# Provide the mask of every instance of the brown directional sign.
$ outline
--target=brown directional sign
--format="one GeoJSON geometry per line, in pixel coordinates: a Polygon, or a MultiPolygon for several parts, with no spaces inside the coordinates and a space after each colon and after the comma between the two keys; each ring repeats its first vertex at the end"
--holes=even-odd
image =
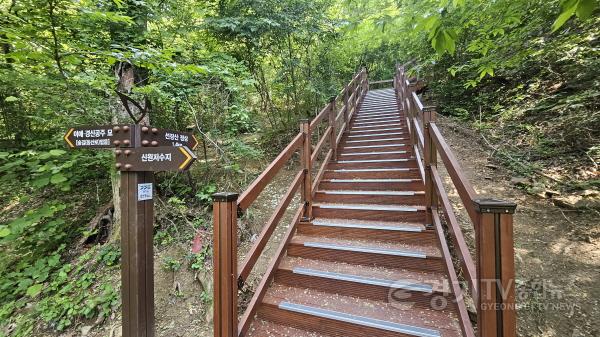
{"type": "Polygon", "coordinates": [[[64,136],[64,140],[70,148],[100,148],[123,147],[132,147],[134,144],[134,139],[135,133],[134,131],[135,125],[101,125],[99,126],[89,126],[70,128],[64,136]]]}
{"type": "Polygon", "coordinates": [[[149,126],[141,126],[141,140],[142,146],[150,146],[154,147],[159,146],[186,146],[192,150],[196,149],[199,143],[195,136],[189,132],[184,132],[162,129],[149,126]]]}
{"type": "Polygon", "coordinates": [[[186,146],[163,146],[161,147],[151,147],[124,149],[118,149],[116,152],[116,166],[118,170],[123,171],[180,171],[187,170],[196,159],[195,154],[186,146]]]}

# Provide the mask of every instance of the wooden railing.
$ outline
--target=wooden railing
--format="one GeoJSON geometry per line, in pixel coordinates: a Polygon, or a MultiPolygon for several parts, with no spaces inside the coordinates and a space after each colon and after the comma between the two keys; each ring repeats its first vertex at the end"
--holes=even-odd
{"type": "Polygon", "coordinates": [[[214,312],[214,337],[235,337],[245,335],[258,306],[265,294],[268,285],[274,275],[275,267],[279,262],[297,224],[301,221],[310,221],[312,217],[312,198],[330,160],[337,157],[336,149],[353,115],[358,108],[369,87],[366,70],[362,68],[353,78],[348,85],[323,108],[312,121],[304,120],[300,122],[300,131],[286,147],[250,185],[241,195],[233,193],[216,193],[213,197],[214,239],[214,296],[213,300],[214,312]],[[238,268],[237,249],[237,214],[248,209],[296,151],[300,152],[301,168],[295,177],[243,261],[238,268]],[[238,291],[244,284],[298,190],[301,194],[301,204],[254,294],[241,319],[238,324],[238,291]],[[323,121],[328,121],[328,126],[318,138],[314,147],[312,133],[317,130],[323,121]],[[315,172],[313,166],[326,147],[325,144],[330,145],[319,169],[315,172]]]}
{"type": "Polygon", "coordinates": [[[467,289],[476,304],[477,314],[477,334],[482,337],[516,337],[515,284],[514,248],[513,237],[513,214],[517,204],[500,200],[480,198],[466,178],[457,159],[443,137],[436,123],[436,112],[434,107],[424,107],[415,91],[415,84],[408,80],[403,66],[397,66],[395,76],[393,81],[399,108],[404,110],[410,134],[411,149],[419,164],[420,173],[425,183],[427,213],[426,220],[437,232],[451,284],[451,289],[457,299],[461,324],[465,336],[476,336],[463,300],[463,290],[460,285],[457,275],[462,274],[468,285],[467,289]],[[475,238],[475,258],[472,257],[438,170],[438,154],[450,178],[452,185],[456,190],[474,228],[475,238]],[[453,261],[453,255],[458,258],[461,273],[457,273],[453,261]],[[453,245],[451,251],[446,240],[446,233],[453,245]],[[445,227],[439,215],[443,215],[445,227]]]}

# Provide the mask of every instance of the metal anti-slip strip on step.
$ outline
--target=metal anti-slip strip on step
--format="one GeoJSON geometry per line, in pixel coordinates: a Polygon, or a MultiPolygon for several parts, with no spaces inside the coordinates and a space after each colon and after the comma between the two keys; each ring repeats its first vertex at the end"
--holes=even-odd
{"type": "Polygon", "coordinates": [[[360,111],[356,114],[356,118],[367,117],[387,116],[396,115],[400,115],[398,111],[397,110],[385,109],[387,110],[373,111],[366,111],[360,112],[360,111]]]}
{"type": "Polygon", "coordinates": [[[346,141],[346,143],[354,143],[371,142],[390,141],[402,140],[406,140],[409,138],[401,137],[398,137],[394,138],[376,139],[368,140],[364,140],[350,141],[346,141]]]}
{"type": "Polygon", "coordinates": [[[407,144],[403,143],[397,143],[395,144],[391,144],[375,145],[355,146],[353,146],[343,147],[343,149],[357,149],[376,148],[395,147],[407,146],[407,144]]]}
{"type": "Polygon", "coordinates": [[[356,128],[371,128],[379,126],[389,126],[396,125],[400,126],[404,125],[400,122],[399,117],[395,117],[390,119],[380,120],[369,122],[363,122],[359,120],[356,120],[352,127],[353,129],[356,128]]]}
{"type": "Polygon", "coordinates": [[[326,170],[328,171],[332,171],[337,173],[360,172],[407,172],[411,170],[410,168],[375,168],[371,169],[342,169],[326,170]]]}
{"type": "Polygon", "coordinates": [[[279,309],[318,317],[353,324],[374,328],[387,331],[400,333],[420,337],[441,337],[440,332],[436,330],[397,323],[381,320],[355,315],[324,309],[288,302],[281,302],[279,305],[279,309]]]}
{"type": "Polygon", "coordinates": [[[324,271],[305,268],[293,268],[293,273],[296,274],[326,278],[335,280],[355,282],[358,283],[392,288],[395,289],[401,289],[413,291],[417,291],[427,293],[432,293],[432,285],[414,283],[406,281],[398,281],[373,278],[356,275],[337,273],[324,271]]]}
{"type": "Polygon", "coordinates": [[[337,163],[342,163],[340,164],[349,163],[376,163],[395,162],[406,162],[410,159],[382,159],[380,160],[349,160],[337,161],[337,163]]]}
{"type": "Polygon", "coordinates": [[[349,133],[354,134],[362,133],[366,133],[367,136],[369,132],[373,132],[390,131],[394,131],[403,130],[403,128],[384,128],[382,129],[368,130],[364,130],[356,131],[350,130],[349,133]]]}
{"type": "Polygon", "coordinates": [[[387,205],[371,204],[362,205],[360,204],[315,204],[316,207],[323,209],[355,210],[376,211],[383,211],[406,212],[417,212],[420,210],[415,207],[408,207],[387,205]]]}
{"type": "Polygon", "coordinates": [[[392,132],[390,133],[382,133],[374,134],[356,135],[350,135],[347,137],[354,138],[364,137],[381,136],[396,135],[400,135],[407,134],[404,132],[392,132]]]}
{"type": "Polygon", "coordinates": [[[386,151],[384,152],[374,152],[354,153],[343,153],[339,155],[344,156],[351,156],[370,155],[376,155],[395,154],[405,154],[408,152],[406,151],[386,151]]]}
{"type": "Polygon", "coordinates": [[[379,126],[384,127],[396,127],[403,126],[403,124],[398,122],[390,123],[385,122],[387,121],[379,121],[381,122],[367,123],[359,123],[354,125],[351,129],[363,129],[379,127],[379,126]],[[374,124],[372,125],[361,125],[363,124],[374,124]]]}
{"type": "Polygon", "coordinates": [[[389,249],[374,248],[370,247],[354,246],[343,245],[323,243],[319,242],[305,242],[302,244],[306,247],[319,248],[345,251],[362,253],[366,253],[386,255],[396,256],[403,257],[410,257],[424,259],[428,257],[423,253],[412,251],[404,251],[389,249]]]}
{"type": "Polygon", "coordinates": [[[335,183],[394,183],[399,182],[397,183],[403,182],[405,183],[419,181],[419,179],[412,179],[390,178],[372,179],[366,178],[368,179],[337,179],[333,178],[335,179],[324,179],[323,181],[335,183]]]}
{"type": "Polygon", "coordinates": [[[366,195],[389,196],[413,196],[421,194],[424,194],[424,192],[408,191],[373,191],[357,190],[359,191],[353,190],[319,190],[318,193],[328,194],[333,195],[366,195]]]}
{"type": "Polygon", "coordinates": [[[393,107],[385,107],[387,108],[371,109],[362,109],[357,113],[357,117],[363,116],[384,115],[390,115],[391,113],[395,114],[399,114],[397,108],[393,107]]]}
{"type": "Polygon", "coordinates": [[[312,224],[316,226],[327,227],[333,227],[348,228],[357,229],[380,230],[394,231],[405,232],[423,232],[423,229],[418,227],[394,226],[386,225],[368,224],[362,223],[342,222],[324,222],[317,220],[313,220],[312,224]]]}

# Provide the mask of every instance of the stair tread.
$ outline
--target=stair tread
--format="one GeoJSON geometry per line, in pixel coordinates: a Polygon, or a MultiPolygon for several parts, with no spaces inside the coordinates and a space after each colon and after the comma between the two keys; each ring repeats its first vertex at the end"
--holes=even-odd
{"type": "Polygon", "coordinates": [[[327,310],[363,318],[374,319],[389,323],[406,325],[438,331],[443,336],[460,336],[458,321],[455,313],[450,310],[434,310],[421,308],[417,309],[398,303],[391,303],[335,294],[311,289],[287,286],[275,283],[267,292],[263,302],[278,307],[283,303],[292,303],[323,310],[327,310]]]}
{"type": "Polygon", "coordinates": [[[431,245],[418,245],[399,242],[382,241],[356,238],[357,239],[348,239],[333,237],[328,237],[298,234],[292,239],[292,243],[296,244],[315,243],[351,248],[365,248],[373,250],[375,253],[390,254],[397,253],[400,255],[405,255],[401,253],[406,253],[406,255],[415,254],[419,254],[423,256],[422,258],[431,257],[441,258],[441,254],[437,246],[431,245]]]}
{"type": "Polygon", "coordinates": [[[278,269],[292,271],[296,268],[307,270],[319,271],[371,279],[383,280],[393,284],[397,281],[399,286],[407,283],[411,283],[417,285],[427,285],[427,287],[437,292],[447,292],[448,288],[446,278],[443,273],[439,272],[423,271],[417,271],[413,269],[395,268],[376,266],[360,265],[336,261],[332,261],[290,256],[286,256],[281,263],[278,269]]]}
{"type": "Polygon", "coordinates": [[[252,321],[252,323],[247,333],[247,337],[263,337],[267,336],[276,337],[326,337],[329,335],[320,334],[316,332],[299,329],[292,327],[284,325],[279,324],[258,318],[252,321]]]}
{"type": "Polygon", "coordinates": [[[368,190],[318,190],[317,193],[331,194],[336,195],[372,195],[385,196],[389,195],[394,196],[405,196],[424,195],[424,191],[400,191],[372,190],[374,191],[368,190]]]}
{"type": "Polygon", "coordinates": [[[426,230],[424,225],[419,223],[391,221],[354,220],[352,219],[320,218],[315,218],[312,222],[313,225],[320,226],[343,227],[370,229],[380,229],[413,232],[421,232],[426,230]]]}
{"type": "Polygon", "coordinates": [[[366,203],[362,204],[344,203],[314,203],[313,206],[323,208],[343,209],[362,210],[372,210],[387,211],[410,212],[416,212],[425,210],[425,206],[403,205],[390,205],[370,204],[366,203]]]}

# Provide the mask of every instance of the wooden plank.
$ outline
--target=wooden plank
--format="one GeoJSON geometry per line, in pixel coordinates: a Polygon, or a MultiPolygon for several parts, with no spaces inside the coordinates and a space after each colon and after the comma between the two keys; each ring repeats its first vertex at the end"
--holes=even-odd
{"type": "Polygon", "coordinates": [[[334,150],[333,151],[333,158],[337,158],[337,148],[339,143],[336,138],[336,127],[338,124],[338,118],[343,115],[341,110],[337,117],[336,118],[335,100],[332,100],[330,113],[329,114],[329,127],[331,128],[331,132],[329,136],[330,149],[334,150]]]}
{"type": "Polygon", "coordinates": [[[433,182],[437,192],[446,220],[448,223],[448,230],[453,239],[463,270],[465,278],[468,282],[473,298],[477,298],[478,294],[477,285],[476,283],[477,279],[474,262],[465,240],[461,229],[452,207],[452,205],[445,190],[439,173],[435,167],[432,167],[431,171],[432,171],[433,182]]]}
{"type": "Polygon", "coordinates": [[[412,98],[413,99],[415,103],[417,108],[418,108],[419,112],[422,112],[424,108],[424,107],[419,98],[417,94],[413,91],[411,94],[412,98]]]}
{"type": "Polygon", "coordinates": [[[238,201],[238,206],[243,210],[247,209],[256,199],[261,192],[291,157],[296,150],[303,144],[304,136],[301,132],[295,136],[295,137],[288,145],[269,165],[250,185],[241,195],[238,201]]]}
{"type": "MultiPolygon", "coordinates": [[[[303,212],[303,208],[299,207],[291,223],[283,237],[273,258],[270,262],[268,267],[264,275],[256,289],[252,298],[238,325],[239,336],[242,337],[246,335],[259,306],[263,299],[269,285],[273,279],[276,269],[279,264],[296,229],[303,212]]],[[[215,315],[214,319],[216,320],[217,316],[215,315]]]]}
{"type": "Polygon", "coordinates": [[[214,276],[214,295],[213,299],[214,321],[214,337],[234,337],[238,335],[237,330],[237,295],[238,291],[237,280],[237,194],[233,193],[217,193],[213,195],[213,217],[214,221],[213,244],[214,276]]]}
{"type": "Polygon", "coordinates": [[[450,279],[450,286],[456,300],[456,306],[458,309],[459,319],[461,329],[465,337],[475,337],[474,330],[465,304],[463,295],[454,266],[452,262],[452,256],[449,250],[439,216],[436,208],[432,208],[432,213],[433,223],[439,240],[439,244],[445,264],[446,271],[450,279]]]}
{"type": "Polygon", "coordinates": [[[121,177],[122,188],[121,193],[121,201],[123,210],[121,232],[122,240],[121,244],[123,253],[122,274],[123,335],[133,337],[154,337],[153,264],[153,200],[138,200],[138,184],[154,184],[154,174],[150,172],[122,172],[121,177]]]}
{"type": "Polygon", "coordinates": [[[241,265],[238,279],[245,281],[249,275],[256,262],[260,256],[272,234],[282,218],[290,203],[297,191],[304,175],[304,174],[301,170],[294,179],[275,210],[269,219],[249,251],[244,261],[241,265]]]}
{"type": "Polygon", "coordinates": [[[416,159],[421,177],[422,180],[425,181],[425,171],[422,159],[421,158],[420,152],[417,144],[415,144],[413,148],[413,149],[416,159]]]}
{"type": "Polygon", "coordinates": [[[312,152],[311,143],[311,129],[308,120],[300,121],[300,132],[304,135],[303,144],[300,151],[301,164],[303,169],[302,194],[302,202],[304,206],[304,212],[303,219],[310,220],[312,219],[312,171],[311,150],[312,152]]]}
{"type": "Polygon", "coordinates": [[[515,336],[516,328],[515,285],[516,276],[515,273],[514,250],[513,225],[513,218],[512,214],[500,215],[499,232],[500,237],[501,279],[503,301],[502,314],[503,321],[502,323],[503,337],[511,337],[515,336]]]}
{"type": "Polygon", "coordinates": [[[465,176],[461,167],[457,159],[444,139],[441,133],[435,123],[430,124],[432,138],[447,170],[462,201],[464,206],[468,213],[473,223],[477,223],[478,218],[474,207],[473,202],[477,196],[477,194],[465,176]]]}
{"type": "Polygon", "coordinates": [[[500,337],[497,333],[497,320],[496,303],[499,303],[496,297],[496,263],[495,254],[496,250],[495,239],[495,218],[496,214],[490,213],[481,213],[478,223],[477,244],[478,259],[477,266],[477,274],[479,278],[479,295],[476,299],[477,311],[477,322],[478,332],[480,336],[500,337]]]}

